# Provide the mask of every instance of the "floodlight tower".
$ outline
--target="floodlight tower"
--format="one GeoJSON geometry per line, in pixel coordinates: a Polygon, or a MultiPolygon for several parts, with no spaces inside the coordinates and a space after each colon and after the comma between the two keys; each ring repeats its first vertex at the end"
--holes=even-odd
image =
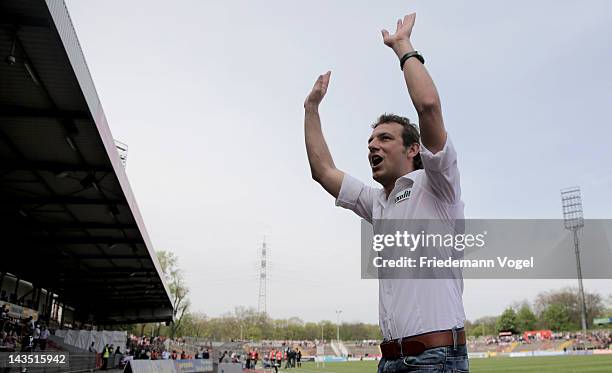
{"type": "Polygon", "coordinates": [[[267,303],[266,298],[267,294],[267,248],[265,240],[265,236],[261,248],[260,273],[259,286],[258,309],[258,313],[267,313],[267,303]]]}
{"type": "Polygon", "coordinates": [[[340,341],[339,335],[340,321],[340,315],[342,312],[342,310],[336,310],[337,318],[337,341],[340,341]]]}
{"type": "Polygon", "coordinates": [[[578,232],[584,225],[583,211],[580,187],[571,187],[561,190],[561,198],[565,229],[571,230],[573,232],[574,240],[574,244],[576,259],[578,283],[579,283],[579,293],[581,305],[581,324],[583,332],[586,333],[587,327],[587,318],[585,297],[583,285],[582,273],[581,268],[578,232]]]}

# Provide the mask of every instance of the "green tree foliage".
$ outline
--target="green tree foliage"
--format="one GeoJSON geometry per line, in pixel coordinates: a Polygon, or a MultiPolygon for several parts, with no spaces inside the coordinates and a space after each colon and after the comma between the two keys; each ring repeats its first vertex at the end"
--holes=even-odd
{"type": "Polygon", "coordinates": [[[559,304],[551,304],[543,311],[541,317],[545,327],[554,331],[566,331],[573,330],[578,328],[578,324],[571,322],[569,314],[567,310],[563,305],[559,304]]]}
{"type": "Polygon", "coordinates": [[[181,270],[178,265],[178,258],[174,253],[167,251],[157,251],[157,257],[170,292],[172,299],[174,311],[174,321],[170,326],[170,337],[174,338],[177,333],[181,328],[184,317],[188,314],[188,310],[190,303],[188,298],[189,290],[184,281],[181,270]]]}
{"type": "MultiPolygon", "coordinates": [[[[147,335],[164,335],[172,337],[193,337],[205,340],[217,341],[242,340],[277,340],[290,339],[295,340],[336,339],[336,325],[333,321],[305,322],[296,317],[285,319],[274,319],[251,308],[237,307],[233,311],[217,317],[211,318],[202,313],[190,313],[188,296],[189,292],[178,265],[178,259],[174,253],[160,250],[157,254],[160,265],[170,291],[175,311],[175,322],[168,327],[160,323],[125,325],[119,327],[136,334],[147,335]]],[[[518,303],[508,308],[498,317],[483,317],[472,322],[466,320],[465,327],[469,336],[493,335],[499,332],[508,331],[516,333],[543,328],[559,331],[577,330],[580,325],[580,304],[577,290],[571,287],[539,294],[532,309],[527,302],[518,303]]],[[[340,337],[344,340],[377,340],[381,338],[378,325],[361,323],[343,323],[340,327],[340,337]]],[[[598,317],[612,316],[612,294],[606,303],[599,294],[586,293],[587,313],[588,320],[598,317]]]]}
{"type": "Polygon", "coordinates": [[[517,326],[517,317],[515,311],[511,308],[507,308],[501,315],[497,320],[496,327],[498,332],[509,332],[516,333],[518,329],[517,326]]]}
{"type": "MultiPolygon", "coordinates": [[[[218,317],[210,318],[203,314],[193,314],[187,313],[183,319],[182,325],[177,331],[176,336],[189,336],[199,338],[203,340],[226,341],[233,340],[254,340],[269,339],[281,340],[286,339],[297,340],[334,339],[336,334],[336,324],[329,321],[315,322],[305,322],[296,317],[285,319],[271,319],[267,315],[259,313],[254,308],[236,307],[232,313],[228,313],[218,317]]],[[[341,338],[346,340],[381,339],[378,325],[359,323],[343,323],[340,327],[341,338]]],[[[167,330],[162,329],[162,335],[167,330]]]]}
{"type": "MultiPolygon", "coordinates": [[[[562,289],[541,293],[537,296],[535,303],[535,308],[537,312],[542,313],[552,305],[560,305],[567,313],[571,325],[581,325],[581,305],[578,288],[567,287],[562,289]]],[[[585,300],[587,312],[587,324],[589,325],[595,317],[605,316],[605,304],[602,297],[598,294],[594,293],[585,292],[585,300]]]]}
{"type": "Polygon", "coordinates": [[[527,303],[524,303],[519,309],[516,315],[517,327],[517,332],[523,332],[537,329],[538,324],[538,320],[536,316],[527,303]]]}
{"type": "Polygon", "coordinates": [[[466,331],[469,336],[479,337],[479,336],[496,334],[497,330],[497,325],[496,327],[498,317],[492,316],[486,316],[478,319],[473,322],[466,321],[465,326],[466,331]]]}

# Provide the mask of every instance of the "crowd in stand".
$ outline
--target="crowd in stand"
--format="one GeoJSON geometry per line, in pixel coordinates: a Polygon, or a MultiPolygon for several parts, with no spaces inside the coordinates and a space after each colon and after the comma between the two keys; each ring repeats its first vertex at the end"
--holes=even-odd
{"type": "MultiPolygon", "coordinates": [[[[316,347],[319,343],[324,343],[327,341],[322,341],[316,340],[312,341],[308,340],[292,340],[291,343],[292,345],[301,347],[302,348],[311,348],[316,347]]],[[[259,343],[264,347],[275,346],[284,345],[288,344],[286,340],[263,340],[259,343]]]]}
{"type": "Polygon", "coordinates": [[[0,310],[0,351],[11,352],[19,350],[25,352],[40,350],[45,351],[47,347],[47,343],[50,333],[46,325],[41,321],[34,321],[32,316],[19,320],[9,318],[9,309],[5,303],[0,310]]]}
{"type": "Polygon", "coordinates": [[[377,346],[382,342],[378,340],[363,340],[361,341],[355,342],[354,346],[359,347],[373,346],[377,346]]]}
{"type": "MultiPolygon", "coordinates": [[[[563,334],[559,337],[566,340],[574,340],[573,349],[587,349],[590,347],[596,349],[612,349],[612,331],[606,330],[602,330],[600,331],[590,331],[585,334],[579,333],[557,333],[559,334],[563,334]]],[[[555,334],[553,334],[553,338],[555,338],[555,334]]]]}
{"type": "Polygon", "coordinates": [[[549,338],[543,337],[538,335],[526,337],[521,334],[517,334],[501,336],[483,336],[470,339],[470,349],[474,351],[484,346],[496,346],[505,347],[517,342],[519,345],[538,344],[543,344],[547,342],[571,342],[570,346],[563,348],[567,350],[602,349],[612,349],[612,331],[608,330],[596,330],[590,331],[585,334],[581,332],[564,332],[552,333],[549,338]]]}
{"type": "MultiPolygon", "coordinates": [[[[194,354],[188,353],[184,350],[179,351],[175,349],[171,350],[166,349],[166,345],[170,342],[179,343],[184,343],[184,339],[169,339],[163,336],[150,338],[145,336],[141,337],[130,334],[126,344],[125,353],[121,353],[118,346],[113,355],[121,354],[120,360],[117,362],[118,367],[123,367],[130,360],[173,360],[196,359],[210,359],[210,349],[202,347],[194,354]]],[[[107,365],[107,359],[114,360],[109,352],[113,352],[113,345],[110,345],[107,352],[106,346],[102,353],[103,359],[103,367],[107,365]]],[[[92,344],[90,351],[96,352],[92,344]]]]}

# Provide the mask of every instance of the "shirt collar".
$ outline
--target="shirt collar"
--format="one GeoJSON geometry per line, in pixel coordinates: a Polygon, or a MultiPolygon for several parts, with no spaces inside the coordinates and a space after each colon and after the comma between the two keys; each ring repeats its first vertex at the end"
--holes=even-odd
{"type": "Polygon", "coordinates": [[[395,184],[396,188],[400,183],[405,183],[411,186],[412,186],[418,177],[422,172],[423,170],[421,169],[417,169],[419,170],[414,170],[404,175],[397,179],[395,184]]]}
{"type": "MultiPolygon", "coordinates": [[[[417,177],[424,171],[421,169],[417,170],[414,170],[402,176],[396,180],[394,188],[390,195],[396,191],[400,185],[403,187],[412,187],[416,181],[417,177]]],[[[384,190],[385,189],[381,189],[381,192],[379,196],[379,200],[384,204],[388,199],[384,190]]]]}

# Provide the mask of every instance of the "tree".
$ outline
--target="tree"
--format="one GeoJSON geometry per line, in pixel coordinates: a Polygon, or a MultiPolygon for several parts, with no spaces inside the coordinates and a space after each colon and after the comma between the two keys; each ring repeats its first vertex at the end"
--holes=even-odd
{"type": "Polygon", "coordinates": [[[516,317],[517,325],[518,332],[523,332],[533,330],[537,328],[538,321],[536,316],[531,309],[527,303],[524,303],[520,308],[517,313],[516,317]]]}
{"type": "MultiPolygon", "coordinates": [[[[554,304],[561,305],[567,313],[570,323],[577,326],[581,325],[581,313],[582,308],[578,288],[567,287],[560,290],[545,292],[538,295],[535,302],[535,308],[540,314],[554,304]]],[[[585,292],[585,300],[587,312],[587,324],[594,318],[604,314],[605,312],[605,305],[601,296],[596,293],[585,292]]]]}
{"type": "Polygon", "coordinates": [[[543,311],[541,316],[544,323],[546,327],[554,331],[566,331],[574,329],[577,329],[577,325],[571,322],[569,314],[564,306],[560,304],[552,304],[543,311]]]}
{"type": "Polygon", "coordinates": [[[496,327],[498,332],[509,332],[516,333],[518,329],[517,328],[517,323],[515,310],[511,308],[507,308],[502,314],[497,321],[496,327]]]}
{"type": "Polygon", "coordinates": [[[498,328],[496,326],[498,317],[489,316],[485,316],[476,320],[472,323],[466,322],[465,327],[468,335],[476,337],[494,334],[498,328]]]}
{"type": "Polygon", "coordinates": [[[174,312],[174,321],[170,326],[170,337],[174,338],[176,333],[180,328],[184,317],[187,313],[190,303],[187,297],[189,290],[186,285],[179,267],[178,266],[178,258],[174,253],[166,251],[157,251],[157,257],[168,286],[172,300],[174,312]]]}

